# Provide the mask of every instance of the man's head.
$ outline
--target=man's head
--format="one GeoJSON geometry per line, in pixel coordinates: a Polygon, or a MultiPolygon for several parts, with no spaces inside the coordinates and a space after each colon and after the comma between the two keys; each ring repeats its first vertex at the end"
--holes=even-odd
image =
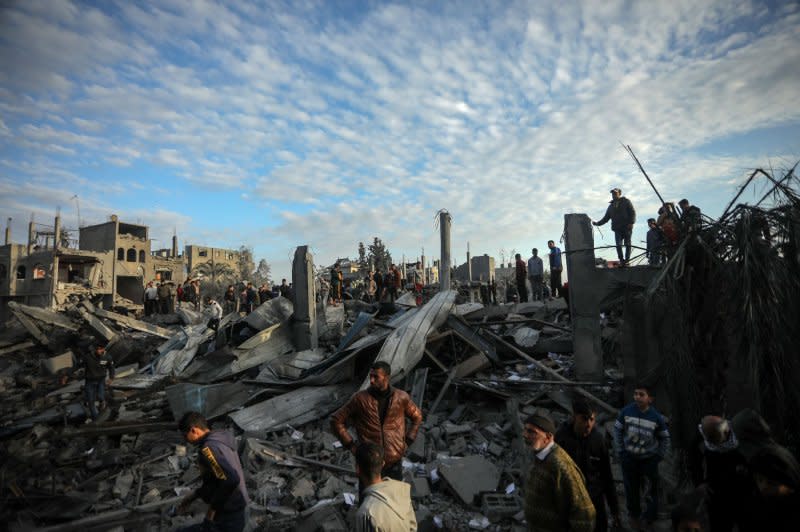
{"type": "Polygon", "coordinates": [[[572,425],[573,431],[577,437],[586,438],[591,434],[596,422],[596,408],[586,400],[575,400],[572,406],[573,410],[572,425]]]}
{"type": "Polygon", "coordinates": [[[554,423],[547,415],[537,414],[532,414],[524,422],[523,437],[528,445],[536,452],[541,451],[554,440],[555,427],[554,423]]]}
{"type": "Polygon", "coordinates": [[[180,420],[178,426],[181,433],[187,442],[192,443],[196,443],[202,439],[210,430],[208,423],[204,416],[198,412],[191,411],[184,414],[180,420]]]}
{"type": "Polygon", "coordinates": [[[548,244],[548,247],[552,249],[553,248],[555,247],[554,241],[553,240],[549,240],[547,244],[548,244]]]}
{"type": "Polygon", "coordinates": [[[518,252],[516,255],[515,253],[515,259],[517,260],[521,260],[521,256],[518,252]]]}
{"type": "Polygon", "coordinates": [[[282,279],[282,285],[287,285],[287,281],[284,277],[284,279],[282,279]]]}
{"type": "Polygon", "coordinates": [[[617,198],[621,197],[622,193],[621,189],[617,188],[613,188],[610,192],[614,200],[619,199],[617,198]]]}
{"type": "Polygon", "coordinates": [[[731,436],[731,429],[727,420],[721,417],[713,415],[708,415],[701,418],[700,428],[705,439],[712,444],[718,446],[729,440],[731,436]]]}
{"type": "Polygon", "coordinates": [[[685,198],[681,200],[680,200],[678,204],[679,206],[682,210],[686,210],[690,205],[690,203],[687,198],[686,200],[685,198]]]}
{"type": "Polygon", "coordinates": [[[639,409],[644,412],[649,408],[653,401],[653,396],[652,389],[648,384],[640,383],[635,385],[633,396],[634,401],[639,409]]]}
{"type": "Polygon", "coordinates": [[[356,473],[363,483],[368,485],[375,481],[379,481],[384,464],[384,455],[383,448],[379,445],[372,443],[365,442],[358,445],[355,455],[356,461],[356,473]]]}
{"type": "Polygon", "coordinates": [[[532,253],[534,257],[538,255],[538,250],[537,248],[533,248],[532,251],[532,253]]]}
{"type": "Polygon", "coordinates": [[[390,383],[391,367],[389,364],[383,361],[378,361],[373,364],[369,373],[370,388],[371,388],[377,391],[384,391],[388,388],[390,383]]]}
{"type": "Polygon", "coordinates": [[[105,353],[105,346],[101,345],[96,345],[95,348],[95,353],[98,357],[102,357],[105,353]]]}
{"type": "Polygon", "coordinates": [[[649,227],[652,228],[656,227],[656,220],[653,218],[649,218],[647,221],[649,227]]]}

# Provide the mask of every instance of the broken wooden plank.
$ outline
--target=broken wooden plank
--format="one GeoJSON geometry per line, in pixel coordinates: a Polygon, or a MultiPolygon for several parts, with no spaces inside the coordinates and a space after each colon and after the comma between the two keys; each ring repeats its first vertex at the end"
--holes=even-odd
{"type": "Polygon", "coordinates": [[[111,320],[128,328],[155,335],[165,339],[171,338],[174,333],[167,329],[113,312],[101,309],[96,307],[86,300],[81,303],[93,314],[99,317],[111,320]]]}
{"type": "Polygon", "coordinates": [[[42,345],[47,346],[49,342],[47,337],[35,323],[34,321],[20,311],[11,306],[16,302],[9,302],[9,307],[15,316],[29,333],[42,345]]]}
{"type": "MultiPolygon", "coordinates": [[[[408,322],[394,331],[388,336],[375,360],[388,363],[391,367],[391,382],[396,383],[405,378],[421,359],[424,353],[427,336],[444,323],[452,309],[456,295],[456,291],[448,290],[439,293],[418,310],[408,322]]],[[[361,389],[366,389],[369,384],[368,376],[361,385],[361,389]]]]}
{"type": "Polygon", "coordinates": [[[428,349],[426,347],[425,351],[425,355],[427,355],[444,373],[448,373],[449,369],[428,349]]]}
{"type": "Polygon", "coordinates": [[[460,316],[452,315],[448,317],[447,324],[461,339],[480,351],[493,363],[499,363],[499,358],[497,355],[496,348],[493,344],[484,338],[469,324],[460,316]]]}
{"type": "Polygon", "coordinates": [[[445,393],[448,389],[450,385],[454,378],[457,368],[454,368],[449,372],[448,377],[439,393],[434,402],[427,413],[428,416],[434,413],[445,393]]]}
{"type": "Polygon", "coordinates": [[[484,353],[477,353],[458,364],[455,368],[456,370],[455,378],[459,379],[464,378],[491,365],[488,359],[484,353]]]}
{"type": "Polygon", "coordinates": [[[339,473],[343,473],[347,475],[354,475],[356,471],[329,463],[315,460],[307,458],[283,451],[280,451],[265,445],[260,441],[250,437],[247,444],[254,447],[259,446],[261,453],[274,459],[280,465],[299,467],[304,467],[313,466],[314,468],[325,469],[339,473]]]}
{"type": "Polygon", "coordinates": [[[243,430],[250,433],[260,433],[283,429],[290,425],[295,426],[316,420],[329,414],[345,401],[353,391],[352,383],[315,387],[303,387],[256,404],[230,414],[230,418],[243,430]]]}
{"type": "Polygon", "coordinates": [[[66,316],[62,314],[49,309],[29,306],[12,301],[8,303],[9,308],[25,313],[27,316],[47,324],[73,331],[78,331],[81,327],[66,316]]]}
{"type": "MultiPolygon", "coordinates": [[[[522,358],[534,364],[537,368],[561,382],[570,383],[571,381],[527,354],[503,339],[503,338],[486,328],[485,332],[490,335],[493,339],[512,351],[522,358]]],[[[612,406],[598,398],[580,386],[574,387],[575,392],[583,396],[592,401],[613,415],[617,414],[619,409],[612,406]]]]}

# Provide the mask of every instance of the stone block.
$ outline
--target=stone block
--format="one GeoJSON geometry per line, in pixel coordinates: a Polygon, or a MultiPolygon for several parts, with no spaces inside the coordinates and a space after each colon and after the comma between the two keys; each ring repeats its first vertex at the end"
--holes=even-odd
{"type": "Polygon", "coordinates": [[[426,440],[425,433],[421,430],[420,430],[415,440],[408,449],[407,454],[409,459],[416,462],[421,461],[425,459],[425,448],[426,440]]]}
{"type": "Polygon", "coordinates": [[[518,499],[512,495],[497,493],[484,493],[481,497],[481,507],[483,514],[489,518],[492,522],[515,515],[520,509],[520,505],[518,499]]]}
{"type": "Polygon", "coordinates": [[[491,492],[496,490],[501,476],[496,466],[481,456],[471,455],[449,463],[441,465],[438,470],[441,477],[450,489],[466,504],[473,505],[475,496],[481,492],[491,492]]]}
{"type": "Polygon", "coordinates": [[[412,498],[417,499],[423,498],[429,496],[431,493],[429,482],[426,477],[413,477],[411,485],[411,494],[412,498]]]}
{"type": "Polygon", "coordinates": [[[73,367],[73,355],[71,351],[68,351],[62,354],[42,360],[42,367],[48,374],[54,375],[62,370],[68,369],[73,367]]]}

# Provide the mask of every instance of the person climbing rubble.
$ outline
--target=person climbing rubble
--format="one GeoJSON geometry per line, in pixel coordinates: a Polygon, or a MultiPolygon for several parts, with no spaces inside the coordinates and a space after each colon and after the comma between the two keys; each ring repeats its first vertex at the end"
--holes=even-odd
{"type": "Polygon", "coordinates": [[[100,402],[100,411],[104,410],[106,406],[105,394],[106,386],[111,384],[115,376],[115,370],[113,358],[108,355],[105,350],[105,346],[98,344],[89,353],[82,353],[81,362],[85,371],[84,394],[85,404],[89,411],[89,417],[85,422],[90,423],[97,419],[99,414],[96,402],[100,402]]]}

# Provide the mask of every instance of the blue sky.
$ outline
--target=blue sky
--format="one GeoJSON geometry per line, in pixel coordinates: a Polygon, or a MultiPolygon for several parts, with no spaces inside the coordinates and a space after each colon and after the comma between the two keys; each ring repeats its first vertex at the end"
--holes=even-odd
{"type": "MultiPolygon", "coordinates": [[[[253,246],[257,258],[267,258],[277,278],[287,276],[294,246],[309,243],[320,265],[356,253],[357,243],[380,236],[395,256],[439,255],[434,216],[441,207],[452,212],[453,257],[463,263],[468,240],[473,254],[524,252],[561,237],[564,212],[584,212],[596,220],[603,214],[611,187],[620,186],[640,214],[633,240],[644,240],[647,217],[654,215],[659,202],[619,143],[631,145],[668,201],[688,197],[712,217],[718,214],[753,167],[787,168],[800,159],[800,9],[797,2],[704,1],[470,2],[224,2],[165,0],[154,2],[5,1],[0,9],[0,217],[13,217],[13,240],[24,242],[28,218],[49,224],[59,206],[68,227],[78,226],[74,195],[78,195],[83,223],[99,223],[115,212],[124,220],[149,224],[157,245],[166,245],[176,229],[182,246],[187,243],[224,247],[253,246]]],[[[610,229],[595,233],[597,245],[614,244],[610,229]]]]}

